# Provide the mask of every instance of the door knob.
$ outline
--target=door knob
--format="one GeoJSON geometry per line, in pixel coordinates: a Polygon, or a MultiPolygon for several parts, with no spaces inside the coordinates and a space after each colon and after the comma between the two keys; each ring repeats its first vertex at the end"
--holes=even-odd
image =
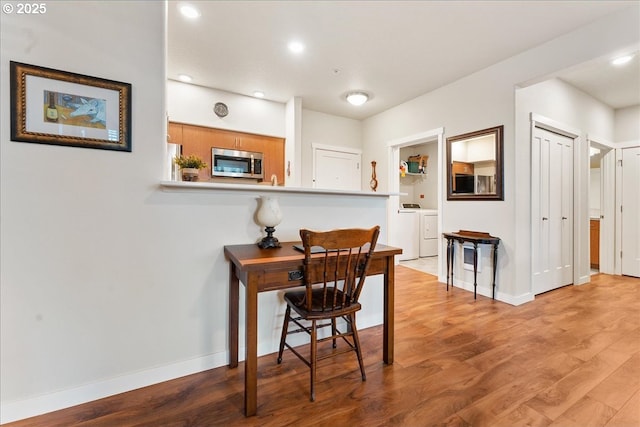
{"type": "Polygon", "coordinates": [[[546,217],[542,217],[543,222],[544,221],[549,219],[546,217]]]}
{"type": "Polygon", "coordinates": [[[562,220],[566,220],[568,218],[563,216],[562,219],[562,220]]]}

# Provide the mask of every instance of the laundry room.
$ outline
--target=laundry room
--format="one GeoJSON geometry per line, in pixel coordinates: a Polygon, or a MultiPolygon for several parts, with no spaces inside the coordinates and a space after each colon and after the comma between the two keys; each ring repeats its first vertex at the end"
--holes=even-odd
{"type": "Polygon", "coordinates": [[[400,148],[399,152],[400,156],[400,194],[398,211],[400,218],[398,230],[403,253],[399,258],[403,265],[433,274],[437,274],[438,239],[437,230],[438,203],[437,199],[438,157],[438,145],[436,141],[400,148]]]}

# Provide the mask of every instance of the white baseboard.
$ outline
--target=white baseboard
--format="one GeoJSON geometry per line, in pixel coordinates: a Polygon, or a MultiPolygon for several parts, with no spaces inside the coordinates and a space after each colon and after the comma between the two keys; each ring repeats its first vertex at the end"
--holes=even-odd
{"type": "Polygon", "coordinates": [[[590,283],[591,278],[589,273],[589,275],[579,277],[577,285],[582,285],[588,283],[590,283]]]}
{"type": "MultiPolygon", "coordinates": [[[[495,299],[502,302],[515,306],[521,305],[534,300],[534,296],[531,292],[516,296],[515,296],[502,292],[498,289],[496,289],[495,299]]],[[[461,281],[455,281],[454,286],[457,288],[473,293],[474,291],[474,287],[473,283],[461,281]]],[[[476,292],[480,295],[490,298],[492,297],[492,289],[489,287],[478,285],[476,292]]],[[[445,284],[446,282],[446,276],[445,278],[445,284]]]]}
{"type": "Polygon", "coordinates": [[[534,294],[530,292],[516,296],[506,294],[502,294],[498,291],[498,296],[495,298],[501,297],[499,299],[504,302],[512,305],[517,306],[533,301],[535,298],[534,294]]]}
{"type": "MultiPolygon", "coordinates": [[[[0,407],[0,424],[3,424],[36,416],[126,392],[215,368],[228,365],[228,350],[206,356],[129,374],[83,386],[13,402],[1,402],[0,407]]],[[[259,344],[257,355],[261,356],[278,351],[280,329],[277,329],[277,338],[259,344]]],[[[382,324],[379,314],[359,317],[358,322],[360,330],[382,324]]],[[[306,342],[302,333],[300,338],[296,337],[292,340],[293,346],[306,342]]],[[[245,349],[242,345],[239,349],[239,360],[244,361],[245,349]]]]}
{"type": "MultiPolygon", "coordinates": [[[[3,402],[0,406],[0,424],[11,422],[74,406],[121,393],[129,391],[225,365],[228,363],[228,353],[227,351],[205,356],[160,367],[129,374],[83,386],[13,402],[3,402]]],[[[238,354],[244,355],[244,351],[238,354]]]]}

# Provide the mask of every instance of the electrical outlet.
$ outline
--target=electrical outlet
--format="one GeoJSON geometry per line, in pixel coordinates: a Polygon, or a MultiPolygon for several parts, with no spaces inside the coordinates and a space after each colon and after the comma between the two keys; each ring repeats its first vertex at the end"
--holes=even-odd
{"type": "Polygon", "coordinates": [[[420,199],[424,199],[425,195],[424,197],[424,194],[420,194],[419,198],[420,196],[420,199]]]}

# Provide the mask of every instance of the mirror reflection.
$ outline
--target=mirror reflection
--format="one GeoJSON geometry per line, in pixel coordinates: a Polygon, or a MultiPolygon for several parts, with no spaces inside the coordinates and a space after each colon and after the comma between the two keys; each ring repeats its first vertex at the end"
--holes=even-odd
{"type": "Polygon", "coordinates": [[[503,200],[502,187],[503,187],[502,176],[503,167],[502,162],[503,126],[496,127],[447,138],[448,200],[503,200]]]}

